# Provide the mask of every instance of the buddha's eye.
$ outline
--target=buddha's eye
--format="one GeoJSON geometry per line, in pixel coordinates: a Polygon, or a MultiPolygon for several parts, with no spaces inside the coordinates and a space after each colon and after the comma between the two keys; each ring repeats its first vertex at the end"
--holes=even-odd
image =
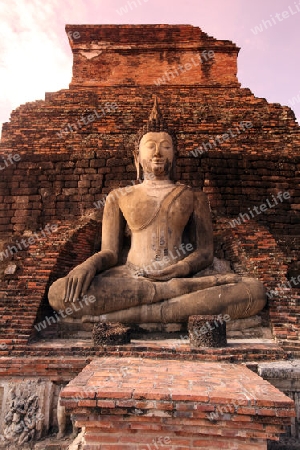
{"type": "Polygon", "coordinates": [[[161,143],[161,148],[165,150],[168,150],[172,149],[172,145],[170,145],[170,143],[166,141],[165,141],[161,143]]]}
{"type": "Polygon", "coordinates": [[[153,142],[149,142],[146,144],[146,148],[151,149],[155,149],[155,143],[153,142]]]}

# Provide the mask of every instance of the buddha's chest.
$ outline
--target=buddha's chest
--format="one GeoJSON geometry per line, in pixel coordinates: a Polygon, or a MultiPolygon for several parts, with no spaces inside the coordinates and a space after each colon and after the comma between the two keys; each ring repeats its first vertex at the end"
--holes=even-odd
{"type": "Polygon", "coordinates": [[[136,232],[145,229],[157,229],[157,227],[162,227],[173,231],[177,230],[181,232],[187,223],[193,211],[193,193],[189,190],[182,191],[173,189],[172,192],[163,193],[159,192],[157,194],[142,192],[135,192],[121,199],[120,203],[120,207],[131,231],[136,232]]]}

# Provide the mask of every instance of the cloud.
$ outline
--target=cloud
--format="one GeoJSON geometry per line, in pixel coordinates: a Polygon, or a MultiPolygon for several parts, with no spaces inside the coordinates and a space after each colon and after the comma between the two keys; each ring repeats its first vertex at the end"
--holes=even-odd
{"type": "Polygon", "coordinates": [[[0,33],[1,50],[0,75],[3,90],[1,102],[1,119],[7,119],[7,107],[12,109],[25,102],[44,98],[45,90],[55,91],[67,86],[71,76],[71,60],[67,52],[67,48],[62,46],[60,42],[60,34],[57,34],[53,23],[58,20],[56,19],[58,0],[52,0],[52,4],[38,0],[32,0],[26,4],[21,0],[12,0],[2,6],[0,12],[2,25],[0,33]]]}

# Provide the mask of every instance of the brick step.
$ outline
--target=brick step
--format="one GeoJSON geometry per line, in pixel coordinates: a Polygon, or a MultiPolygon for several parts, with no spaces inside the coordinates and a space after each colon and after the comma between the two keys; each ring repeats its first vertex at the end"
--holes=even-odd
{"type": "Polygon", "coordinates": [[[181,340],[177,340],[167,339],[158,341],[144,340],[134,340],[132,343],[125,345],[100,347],[94,346],[91,340],[61,339],[53,339],[48,342],[33,342],[29,344],[26,350],[26,355],[39,356],[49,355],[66,356],[84,355],[91,356],[115,355],[119,354],[120,356],[127,355],[161,358],[190,359],[201,360],[210,359],[208,360],[235,362],[274,360],[286,359],[288,357],[286,351],[277,344],[267,344],[247,343],[231,344],[221,349],[211,349],[207,348],[197,349],[191,349],[189,344],[183,344],[181,340]]]}

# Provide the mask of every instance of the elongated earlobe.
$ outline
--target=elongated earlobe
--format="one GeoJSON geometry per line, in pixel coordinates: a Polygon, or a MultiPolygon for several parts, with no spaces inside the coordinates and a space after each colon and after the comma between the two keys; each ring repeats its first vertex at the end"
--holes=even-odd
{"type": "Polygon", "coordinates": [[[139,163],[136,167],[137,171],[137,178],[136,178],[138,181],[141,180],[141,167],[139,163]]]}
{"type": "Polygon", "coordinates": [[[134,156],[134,160],[137,173],[137,178],[135,179],[140,180],[141,178],[141,172],[142,168],[139,161],[139,153],[135,153],[134,156]]]}

